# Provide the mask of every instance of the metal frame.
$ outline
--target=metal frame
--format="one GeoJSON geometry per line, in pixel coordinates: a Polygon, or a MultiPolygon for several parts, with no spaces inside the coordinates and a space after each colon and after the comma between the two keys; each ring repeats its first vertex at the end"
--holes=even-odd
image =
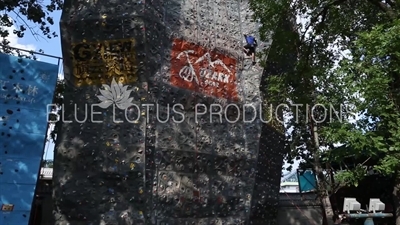
{"type": "Polygon", "coordinates": [[[33,54],[35,54],[51,58],[55,58],[56,59],[61,60],[64,58],[57,56],[55,56],[43,53],[37,52],[38,51],[27,50],[19,48],[6,45],[2,44],[0,44],[1,47],[3,48],[7,48],[14,49],[20,51],[27,52],[33,54]]]}

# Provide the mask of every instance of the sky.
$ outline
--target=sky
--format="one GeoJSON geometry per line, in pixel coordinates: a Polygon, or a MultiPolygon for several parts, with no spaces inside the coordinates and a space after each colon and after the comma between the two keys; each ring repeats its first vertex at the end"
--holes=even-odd
{"type": "MultiPolygon", "coordinates": [[[[43,50],[45,54],[61,57],[61,45],[59,37],[51,39],[40,38],[36,38],[27,30],[23,38],[19,38],[11,32],[11,34],[8,38],[11,43],[9,44],[13,47],[30,50],[34,50],[38,51],[39,49],[43,50]]],[[[58,33],[60,32],[59,26],[59,22],[61,14],[61,11],[57,11],[49,15],[54,18],[55,24],[51,28],[58,33]]],[[[39,60],[51,63],[57,63],[57,60],[42,56],[39,56],[39,60]]],[[[38,26],[33,24],[34,23],[26,22],[30,25],[36,29],[38,29],[38,26]]]]}

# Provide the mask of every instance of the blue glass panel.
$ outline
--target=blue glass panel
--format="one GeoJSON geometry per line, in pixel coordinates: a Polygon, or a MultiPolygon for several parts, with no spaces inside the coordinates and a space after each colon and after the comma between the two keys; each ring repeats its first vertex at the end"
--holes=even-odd
{"type": "Polygon", "coordinates": [[[28,200],[33,199],[35,189],[35,185],[27,185],[15,183],[13,184],[0,184],[0,187],[2,191],[0,195],[0,204],[14,204],[14,210],[17,211],[30,211],[31,206],[32,202],[28,200]]]}
{"type": "Polygon", "coordinates": [[[10,132],[19,133],[21,132],[31,134],[29,133],[39,134],[43,135],[43,130],[47,129],[47,112],[43,110],[37,110],[22,108],[13,106],[9,106],[6,108],[0,108],[0,115],[5,115],[7,110],[12,110],[14,115],[9,116],[2,120],[0,124],[0,132],[4,132],[6,133],[10,132]],[[38,119],[32,119],[36,117],[38,119]]]}
{"type": "Polygon", "coordinates": [[[299,178],[299,182],[300,190],[303,192],[307,192],[315,190],[317,186],[316,179],[314,172],[311,170],[305,170],[304,172],[300,172],[299,178]]]}
{"type": "MultiPolygon", "coordinates": [[[[0,178],[0,184],[6,184],[10,183],[15,184],[27,184],[36,185],[37,180],[38,176],[38,170],[41,158],[37,157],[38,158],[26,158],[16,159],[0,160],[3,169],[2,170],[3,174],[0,178]]],[[[1,190],[0,195],[3,194],[3,190],[1,190]]]]}
{"type": "Polygon", "coordinates": [[[0,216],[2,217],[0,220],[0,224],[3,225],[17,225],[28,224],[29,222],[29,214],[27,214],[27,211],[14,211],[12,212],[0,212],[0,216]]]}
{"type": "Polygon", "coordinates": [[[3,54],[0,54],[0,60],[1,64],[0,71],[0,103],[6,104],[12,106],[19,106],[31,109],[45,109],[46,105],[51,103],[58,74],[58,65],[49,64],[44,62],[29,60],[3,54]]]}
{"type": "Polygon", "coordinates": [[[20,58],[3,54],[0,54],[0,164],[0,206],[3,204],[14,204],[14,210],[10,212],[0,212],[0,225],[27,225],[28,223],[40,166],[40,162],[42,158],[47,129],[47,105],[52,103],[58,72],[58,65],[20,58]]]}
{"type": "Polygon", "coordinates": [[[44,135],[34,134],[30,134],[28,135],[24,133],[20,133],[20,135],[15,135],[11,132],[12,135],[4,137],[5,136],[0,136],[1,143],[0,144],[0,160],[4,159],[11,159],[23,157],[30,158],[34,157],[38,158],[38,155],[40,155],[40,158],[43,150],[44,135]]]}

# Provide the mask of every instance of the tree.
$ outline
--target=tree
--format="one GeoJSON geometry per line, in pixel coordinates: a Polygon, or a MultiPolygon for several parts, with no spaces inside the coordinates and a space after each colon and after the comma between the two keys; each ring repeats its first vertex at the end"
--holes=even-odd
{"type": "MultiPolygon", "coordinates": [[[[51,26],[54,22],[53,18],[49,14],[49,13],[62,8],[63,2],[62,0],[52,0],[46,6],[40,1],[33,0],[31,1],[21,0],[4,0],[0,2],[0,12],[0,34],[2,47],[0,51],[7,53],[14,53],[11,49],[6,47],[10,44],[8,38],[10,34],[9,30],[4,28],[12,28],[12,32],[20,38],[23,38],[26,32],[30,32],[37,40],[49,38],[53,38],[58,36],[56,32],[51,30],[51,26]],[[34,26],[27,24],[31,22],[34,26]]],[[[18,51],[16,52],[18,55],[31,58],[35,58],[33,54],[27,56],[18,51]]]]}
{"type": "MultiPolygon", "coordinates": [[[[337,65],[340,60],[344,62],[349,58],[357,56],[361,59],[363,55],[355,53],[362,45],[356,44],[360,37],[360,32],[367,32],[374,27],[391,23],[397,17],[395,9],[397,5],[391,1],[382,2],[378,0],[354,1],[343,0],[321,1],[291,1],[253,0],[251,4],[255,13],[254,17],[260,21],[262,25],[260,30],[262,39],[266,40],[271,32],[275,32],[272,46],[275,50],[275,55],[286,54],[295,54],[296,61],[293,71],[289,73],[280,73],[279,78],[271,77],[267,78],[268,87],[263,91],[271,98],[277,95],[281,102],[288,102],[290,107],[287,112],[293,116],[287,125],[293,129],[288,136],[292,151],[288,155],[288,160],[295,158],[311,161],[318,178],[319,194],[325,213],[325,223],[332,223],[330,218],[333,214],[333,210],[330,204],[329,197],[332,193],[323,172],[321,162],[321,156],[328,151],[332,154],[331,159],[341,160],[333,155],[338,143],[350,145],[354,154],[359,154],[359,150],[366,147],[373,140],[365,140],[370,137],[365,133],[365,129],[359,125],[355,126],[349,120],[342,120],[351,116],[352,112],[362,112],[359,101],[359,92],[363,89],[362,85],[354,86],[354,82],[361,79],[354,74],[350,76],[352,61],[348,65],[349,71],[339,73],[337,68],[344,64],[337,65]],[[324,118],[327,113],[323,107],[313,107],[318,103],[329,107],[331,113],[328,119],[324,118]],[[291,18],[289,28],[282,26],[283,18],[291,18]],[[348,139],[359,137],[357,149],[348,139]],[[344,104],[348,109],[338,110],[344,104]],[[289,41],[293,48],[287,47],[289,41]],[[345,49],[349,55],[343,55],[345,49]]],[[[384,98],[390,97],[387,93],[378,92],[373,93],[371,89],[370,95],[383,94],[384,98]]],[[[381,142],[387,141],[386,134],[374,140],[381,142]]],[[[398,115],[389,110],[387,117],[394,118],[398,115]]],[[[392,60],[394,53],[384,55],[392,60]]],[[[270,51],[268,61],[273,57],[270,51]]],[[[382,100],[374,106],[383,104],[382,100]]],[[[388,59],[378,57],[381,61],[388,59]]],[[[373,55],[378,52],[369,52],[373,55]]],[[[370,97],[371,101],[377,100],[370,97]]],[[[372,153],[375,148],[370,148],[372,153]]]]}
{"type": "MultiPolygon", "coordinates": [[[[374,26],[371,30],[360,33],[357,40],[354,44],[352,51],[352,59],[342,60],[340,69],[336,73],[345,75],[352,83],[353,92],[358,92],[363,99],[355,99],[354,103],[357,107],[358,111],[362,112],[364,116],[357,122],[354,128],[346,130],[346,137],[339,137],[333,132],[332,140],[340,140],[347,143],[359,153],[366,153],[372,158],[378,161],[375,166],[376,170],[384,175],[393,177],[396,185],[393,190],[393,196],[396,212],[396,225],[400,225],[400,110],[400,76],[399,72],[400,60],[400,41],[398,34],[400,31],[400,20],[396,19],[374,26]]],[[[352,179],[356,182],[364,176],[353,170],[344,173],[342,179],[352,179]]]]}
{"type": "Polygon", "coordinates": [[[62,121],[61,116],[63,116],[62,112],[64,99],[63,95],[65,88],[65,80],[61,79],[58,79],[57,82],[55,92],[54,91],[53,103],[55,106],[51,111],[49,114],[49,118],[48,121],[50,121],[50,124],[54,124],[54,126],[50,133],[50,137],[51,141],[55,142],[57,138],[58,131],[61,129],[62,121]]]}
{"type": "Polygon", "coordinates": [[[54,161],[52,160],[43,160],[42,163],[42,167],[47,168],[53,168],[53,165],[54,161]]]}

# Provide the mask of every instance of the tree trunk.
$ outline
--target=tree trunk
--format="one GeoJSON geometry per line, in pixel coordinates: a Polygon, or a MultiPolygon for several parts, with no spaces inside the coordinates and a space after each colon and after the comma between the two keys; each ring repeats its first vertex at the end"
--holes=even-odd
{"type": "Polygon", "coordinates": [[[397,173],[395,179],[395,183],[392,194],[393,196],[393,201],[394,205],[393,209],[395,210],[394,213],[396,223],[394,224],[399,225],[400,225],[400,173],[397,173]]]}
{"type": "MultiPolygon", "coordinates": [[[[328,191],[327,190],[326,179],[323,173],[320,160],[319,147],[320,147],[319,140],[318,128],[317,126],[312,119],[311,115],[310,117],[310,122],[313,139],[314,146],[314,169],[316,173],[318,180],[317,179],[318,185],[318,191],[320,200],[323,207],[324,219],[324,224],[327,225],[333,225],[334,220],[333,222],[332,218],[334,214],[330,200],[328,191]]],[[[309,112],[311,112],[310,109],[309,112]]]]}
{"type": "MultiPolygon", "coordinates": [[[[319,196],[323,209],[324,224],[327,225],[333,225],[334,220],[333,222],[332,218],[334,214],[334,213],[329,196],[329,194],[327,190],[325,176],[324,176],[322,168],[320,164],[319,158],[319,154],[316,155],[318,156],[313,158],[315,158],[314,167],[314,169],[318,178],[318,192],[319,196]]],[[[314,136],[318,135],[315,131],[314,136]]]]}
{"type": "Polygon", "coordinates": [[[332,218],[334,214],[334,213],[330,200],[328,193],[324,193],[326,194],[322,197],[322,202],[323,208],[325,215],[324,214],[325,220],[325,224],[329,225],[333,225],[334,220],[333,222],[332,218]]]}

